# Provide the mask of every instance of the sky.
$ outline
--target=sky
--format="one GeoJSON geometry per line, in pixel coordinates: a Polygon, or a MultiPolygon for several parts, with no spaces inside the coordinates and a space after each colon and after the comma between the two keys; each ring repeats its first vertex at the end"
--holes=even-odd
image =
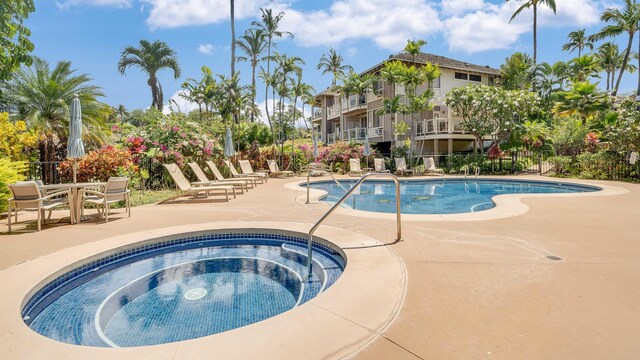
{"type": "MultiPolygon", "coordinates": [[[[289,0],[235,0],[236,36],[243,34],[260,16],[260,8],[271,8],[285,13],[280,29],[294,33],[293,39],[278,39],[277,51],[304,59],[303,80],[320,92],[331,84],[331,74],[323,75],[316,67],[321,56],[333,46],[344,58],[345,64],[351,65],[360,73],[403,49],[408,39],[422,39],[428,42],[423,51],[469,62],[498,68],[508,56],[517,51],[532,53],[532,11],[526,11],[509,24],[509,19],[522,0],[506,2],[491,0],[289,0]]],[[[25,23],[32,30],[33,54],[53,63],[64,60],[70,61],[78,73],[89,74],[105,94],[104,102],[112,106],[124,105],[129,110],[147,108],[152,103],[146,75],[140,70],[131,67],[124,77],[117,72],[117,63],[124,48],[131,45],[137,46],[141,39],[163,41],[176,51],[183,75],[177,81],[169,69],[159,73],[166,100],[176,98],[181,84],[188,78],[199,78],[201,66],[207,65],[215,73],[230,75],[230,37],[229,0],[36,0],[36,10],[25,23]]],[[[620,5],[615,0],[558,0],[556,16],[547,8],[540,9],[538,23],[538,62],[568,60],[576,55],[560,51],[569,32],[585,28],[590,35],[605,25],[598,19],[604,9],[620,5]]],[[[637,74],[625,74],[619,92],[633,92],[637,83],[637,74]]],[[[251,67],[245,62],[237,65],[243,83],[251,83],[251,67]]],[[[259,82],[257,103],[264,103],[264,88],[259,82]]],[[[190,104],[178,101],[187,111],[190,104]]],[[[618,43],[626,45],[626,39],[619,38],[618,43]]],[[[638,50],[637,36],[632,49],[638,50]]]]}

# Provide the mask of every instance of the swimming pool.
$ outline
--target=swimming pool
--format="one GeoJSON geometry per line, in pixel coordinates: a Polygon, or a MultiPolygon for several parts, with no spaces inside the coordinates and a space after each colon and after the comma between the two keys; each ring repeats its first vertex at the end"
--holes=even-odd
{"type": "Polygon", "coordinates": [[[342,273],[346,262],[340,252],[328,244],[314,243],[312,279],[307,279],[306,264],[306,239],[288,235],[245,233],[213,233],[150,243],[118,252],[83,265],[56,278],[37,291],[27,302],[22,311],[23,320],[33,330],[54,340],[72,344],[103,347],[126,347],[161,344],[206,336],[248,325],[280,314],[308,301],[335,283],[342,273]]]}
{"type": "MultiPolygon", "coordinates": [[[[599,187],[567,183],[517,180],[469,179],[430,179],[426,180],[401,180],[401,212],[405,214],[449,214],[475,212],[494,208],[495,204],[492,199],[495,195],[510,194],[539,194],[591,192],[601,190],[599,187]]],[[[390,181],[365,181],[343,205],[358,210],[388,213],[395,213],[395,184],[390,181]]],[[[332,181],[321,181],[310,184],[311,188],[327,191],[327,195],[323,200],[332,204],[336,202],[345,194],[345,190],[332,181]]],[[[356,180],[339,180],[345,188],[350,189],[355,184],[356,180]]]]}

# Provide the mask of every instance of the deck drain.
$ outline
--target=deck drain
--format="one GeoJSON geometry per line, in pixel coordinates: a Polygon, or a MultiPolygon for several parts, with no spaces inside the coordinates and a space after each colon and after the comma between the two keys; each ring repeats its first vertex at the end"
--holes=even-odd
{"type": "Polygon", "coordinates": [[[392,201],[388,199],[381,199],[376,201],[379,203],[389,203],[392,201]]]}
{"type": "Polygon", "coordinates": [[[548,256],[546,256],[546,258],[551,260],[558,261],[562,260],[562,258],[556,256],[550,255],[548,256]]]}
{"type": "Polygon", "coordinates": [[[429,200],[433,197],[429,196],[415,196],[414,198],[413,196],[413,200],[422,201],[429,200]]]}
{"type": "Polygon", "coordinates": [[[188,290],[184,295],[184,297],[188,300],[198,300],[202,298],[207,295],[207,290],[203,288],[195,288],[188,290]]]}

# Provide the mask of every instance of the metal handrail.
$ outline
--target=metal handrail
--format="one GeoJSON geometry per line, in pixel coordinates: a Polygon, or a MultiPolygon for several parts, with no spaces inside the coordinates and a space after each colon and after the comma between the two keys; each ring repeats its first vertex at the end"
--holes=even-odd
{"type": "Polygon", "coordinates": [[[324,165],[320,164],[320,169],[310,164],[304,167],[307,171],[307,193],[306,204],[310,204],[310,176],[313,170],[317,173],[323,173],[330,176],[336,184],[346,192],[349,191],[333,176],[333,172],[327,169],[324,165]]]}
{"type": "Polygon", "coordinates": [[[396,241],[401,241],[401,217],[400,186],[398,178],[394,175],[389,173],[369,173],[362,176],[350,190],[337,202],[316,222],[310,230],[308,236],[309,234],[307,257],[307,261],[308,279],[311,279],[312,263],[312,250],[313,234],[323,221],[337,208],[345,201],[348,196],[352,194],[369,176],[388,177],[392,177],[395,184],[396,194],[396,207],[397,229],[397,237],[396,241]]]}

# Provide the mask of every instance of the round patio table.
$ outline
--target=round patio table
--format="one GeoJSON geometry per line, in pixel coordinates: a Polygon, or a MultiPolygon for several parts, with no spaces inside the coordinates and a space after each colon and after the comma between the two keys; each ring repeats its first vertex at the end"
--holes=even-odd
{"type": "Polygon", "coordinates": [[[80,190],[88,188],[93,189],[98,188],[102,188],[106,186],[107,182],[88,182],[84,183],[70,183],[56,184],[42,185],[38,187],[42,190],[60,190],[69,189],[71,192],[71,199],[69,199],[70,206],[72,207],[71,216],[71,224],[76,224],[80,223],[81,219],[82,207],[82,198],[80,195],[80,190]]]}

